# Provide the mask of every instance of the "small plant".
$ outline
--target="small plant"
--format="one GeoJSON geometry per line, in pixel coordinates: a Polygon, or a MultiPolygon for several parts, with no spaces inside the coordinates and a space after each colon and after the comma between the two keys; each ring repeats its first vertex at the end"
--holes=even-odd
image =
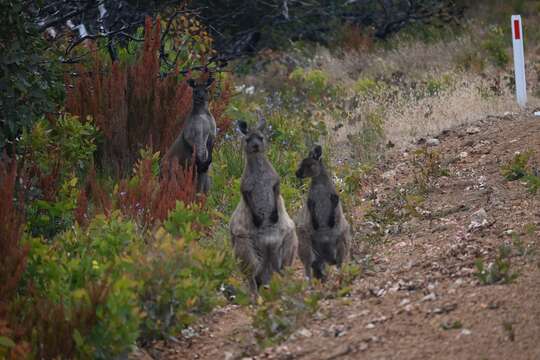
{"type": "Polygon", "coordinates": [[[336,273],[335,277],[332,277],[329,281],[320,284],[319,290],[324,298],[336,298],[345,297],[349,295],[352,289],[352,285],[357,278],[362,275],[362,268],[356,264],[348,263],[343,265],[341,269],[336,273]]]}
{"type": "Polygon", "coordinates": [[[508,163],[502,167],[501,171],[506,180],[510,181],[514,181],[520,179],[528,175],[529,170],[528,165],[530,159],[532,155],[532,151],[527,151],[525,152],[516,154],[512,160],[508,163]]]}
{"type": "Polygon", "coordinates": [[[378,96],[383,92],[385,88],[384,83],[374,80],[370,78],[359,78],[356,82],[354,89],[357,94],[361,96],[378,96]]]}
{"type": "Polygon", "coordinates": [[[381,110],[377,111],[369,112],[363,121],[357,134],[353,135],[348,135],[349,140],[353,146],[353,155],[358,161],[370,164],[376,162],[378,155],[383,144],[384,138],[384,119],[381,110]]]}
{"type": "Polygon", "coordinates": [[[308,316],[312,314],[317,310],[320,294],[307,292],[307,284],[303,281],[292,278],[292,273],[288,272],[282,277],[275,275],[267,288],[261,288],[260,293],[262,303],[252,318],[252,322],[257,331],[255,336],[262,347],[266,347],[280,342],[284,340],[295,330],[301,326],[308,316]]]}
{"type": "Polygon", "coordinates": [[[514,326],[513,328],[514,323],[509,321],[504,321],[502,324],[503,329],[509,340],[513,342],[514,340],[515,342],[515,331],[514,326]]]}
{"type": "Polygon", "coordinates": [[[499,253],[496,258],[495,261],[486,266],[483,259],[477,259],[475,263],[476,271],[475,275],[482,285],[503,284],[511,283],[519,275],[515,272],[511,272],[511,263],[510,259],[512,248],[504,245],[499,248],[499,253]]]}
{"type": "Polygon", "coordinates": [[[538,172],[536,168],[530,165],[530,160],[534,152],[531,150],[516,154],[512,160],[501,168],[501,173],[508,181],[523,180],[527,186],[528,190],[531,194],[535,194],[540,187],[540,177],[538,176],[538,172]]]}
{"type": "Polygon", "coordinates": [[[448,171],[442,164],[441,156],[439,152],[434,150],[430,152],[427,147],[421,147],[414,152],[413,164],[415,171],[415,182],[422,192],[427,192],[429,188],[431,181],[435,178],[448,175],[448,171]]]}
{"type": "Polygon", "coordinates": [[[461,329],[463,326],[461,322],[462,321],[456,320],[452,321],[448,321],[444,322],[441,324],[441,328],[444,330],[461,329]]]}
{"type": "Polygon", "coordinates": [[[491,62],[498,67],[503,68],[510,62],[510,57],[507,50],[508,45],[506,41],[507,37],[504,32],[502,28],[498,26],[493,26],[490,30],[487,38],[482,45],[485,51],[486,51],[491,62]]]}
{"type": "MultiPolygon", "coordinates": [[[[159,228],[154,234],[150,244],[144,248],[144,254],[139,253],[135,257],[137,266],[135,268],[136,277],[142,284],[139,296],[144,315],[142,324],[140,341],[144,344],[155,339],[166,338],[174,335],[194,321],[196,317],[208,312],[215,306],[224,300],[219,293],[219,288],[229,283],[236,264],[229,248],[221,248],[215,244],[201,245],[197,242],[183,239],[173,236],[163,228],[159,228]]],[[[186,218],[185,222],[190,223],[186,218]]]]}

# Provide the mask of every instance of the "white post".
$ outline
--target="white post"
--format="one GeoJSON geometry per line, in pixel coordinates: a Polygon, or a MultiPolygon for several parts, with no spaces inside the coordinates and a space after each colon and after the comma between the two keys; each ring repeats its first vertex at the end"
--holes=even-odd
{"type": "Polygon", "coordinates": [[[526,85],[525,72],[524,50],[523,43],[523,34],[521,16],[519,15],[514,15],[511,17],[512,25],[513,53],[515,70],[515,80],[517,101],[520,107],[525,108],[527,101],[526,85]]]}

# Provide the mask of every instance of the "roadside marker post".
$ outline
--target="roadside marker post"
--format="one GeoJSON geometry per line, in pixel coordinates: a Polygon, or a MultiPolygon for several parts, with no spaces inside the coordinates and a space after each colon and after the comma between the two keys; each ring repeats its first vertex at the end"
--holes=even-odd
{"type": "Polygon", "coordinates": [[[525,72],[525,62],[524,58],[523,33],[521,17],[520,15],[512,15],[511,19],[512,23],[513,54],[515,71],[515,80],[517,101],[520,107],[525,108],[527,101],[526,85],[525,72]]]}

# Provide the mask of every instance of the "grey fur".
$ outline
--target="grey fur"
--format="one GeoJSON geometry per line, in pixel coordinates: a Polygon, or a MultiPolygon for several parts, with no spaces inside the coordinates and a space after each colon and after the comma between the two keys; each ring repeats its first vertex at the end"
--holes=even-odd
{"type": "Polygon", "coordinates": [[[324,268],[327,263],[341,267],[348,255],[351,237],[350,226],[344,215],[340,200],[330,176],[321,160],[322,150],[321,146],[315,146],[307,157],[302,161],[296,174],[297,178],[312,178],[308,196],[296,219],[296,225],[299,242],[299,256],[304,266],[306,277],[311,278],[313,272],[316,278],[325,279],[324,268]]]}
{"type": "Polygon", "coordinates": [[[195,160],[197,171],[197,192],[207,193],[210,186],[210,179],[208,171],[212,161],[212,152],[217,130],[215,120],[208,108],[209,95],[208,90],[213,80],[210,77],[207,82],[202,84],[197,84],[192,78],[188,82],[193,90],[193,104],[191,113],[186,120],[185,124],[181,132],[173,144],[163,158],[163,161],[167,161],[170,169],[173,161],[178,161],[180,166],[185,167],[192,165],[193,158],[195,160]],[[195,149],[195,157],[193,152],[195,149]]]}
{"type": "Polygon", "coordinates": [[[287,213],[284,203],[279,190],[280,178],[265,155],[266,141],[263,131],[265,126],[265,120],[261,115],[258,127],[250,130],[245,122],[239,122],[239,126],[244,135],[243,144],[246,157],[246,162],[241,181],[241,189],[242,196],[231,218],[230,229],[233,248],[242,270],[247,278],[249,287],[253,295],[257,294],[259,286],[268,284],[274,272],[280,272],[284,266],[291,266],[298,246],[294,223],[287,213]]]}

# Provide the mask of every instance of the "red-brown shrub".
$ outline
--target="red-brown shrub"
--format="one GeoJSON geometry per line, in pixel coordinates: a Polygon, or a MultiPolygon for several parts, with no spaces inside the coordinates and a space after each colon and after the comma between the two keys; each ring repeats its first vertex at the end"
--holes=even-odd
{"type": "Polygon", "coordinates": [[[93,54],[93,61],[89,66],[77,65],[75,71],[77,77],[66,77],[67,89],[66,110],[86,120],[89,115],[105,136],[104,144],[100,148],[100,163],[108,165],[127,173],[139,153],[140,148],[150,145],[163,154],[173,142],[180,130],[184,120],[191,110],[191,90],[185,81],[179,80],[178,73],[160,78],[159,54],[161,29],[159,19],[153,24],[151,18],[146,18],[144,44],[136,61],[132,64],[115,62],[111,64],[102,59],[94,45],[89,45],[93,54]]]}
{"type": "Polygon", "coordinates": [[[30,350],[28,344],[18,340],[20,334],[13,330],[13,326],[8,319],[10,303],[17,290],[17,287],[25,269],[28,251],[28,247],[21,244],[24,221],[24,200],[22,191],[16,189],[19,178],[17,174],[17,162],[4,156],[0,161],[0,284],[0,336],[5,336],[16,341],[16,346],[9,351],[9,359],[25,359],[30,350]]]}
{"type": "Polygon", "coordinates": [[[163,221],[167,216],[170,210],[175,208],[176,201],[181,201],[187,204],[195,201],[196,197],[196,182],[194,168],[190,167],[184,169],[176,164],[172,164],[173,168],[169,170],[166,163],[162,171],[163,175],[161,178],[156,176],[152,173],[152,163],[150,159],[145,159],[140,162],[135,175],[136,182],[131,179],[125,179],[120,182],[118,191],[115,200],[116,208],[120,209],[124,215],[138,220],[140,224],[150,225],[156,221],[163,221]]]}
{"type": "Polygon", "coordinates": [[[373,36],[369,33],[367,29],[364,29],[357,25],[353,24],[349,24],[344,26],[342,30],[341,39],[341,47],[345,50],[349,51],[368,52],[372,50],[374,45],[373,36]]]}
{"type": "Polygon", "coordinates": [[[216,98],[210,105],[210,110],[216,121],[216,125],[219,130],[218,137],[224,134],[229,130],[232,125],[232,119],[224,113],[229,103],[231,97],[233,93],[233,82],[229,78],[225,78],[221,85],[221,89],[220,96],[216,98]]]}
{"type": "Polygon", "coordinates": [[[81,189],[74,215],[78,223],[84,226],[93,215],[89,212],[100,212],[108,215],[114,210],[119,210],[124,216],[135,220],[143,226],[151,226],[154,222],[165,220],[171,210],[175,208],[177,200],[188,204],[197,201],[201,203],[205,201],[204,197],[196,195],[196,176],[194,167],[182,168],[176,163],[172,163],[172,169],[168,169],[168,163],[163,163],[162,176],[157,176],[152,172],[152,159],[142,159],[136,165],[133,176],[120,180],[117,188],[111,196],[96,179],[95,171],[91,171],[87,179],[87,185],[85,189],[81,189]],[[88,206],[90,198],[93,209],[88,206]]]}
{"type": "MultiPolygon", "coordinates": [[[[32,306],[32,311],[27,311],[27,316],[23,319],[19,319],[24,330],[24,336],[29,339],[31,338],[34,345],[33,347],[37,359],[73,359],[77,357],[77,346],[73,335],[76,331],[83,337],[87,336],[98,322],[97,308],[105,303],[111,289],[110,282],[104,279],[100,282],[90,282],[85,288],[88,295],[88,301],[82,301],[71,304],[70,308],[66,308],[62,302],[55,302],[39,296],[30,288],[27,306],[32,306]]],[[[23,309],[17,309],[20,313],[23,309]]]]}
{"type": "Polygon", "coordinates": [[[24,198],[21,191],[17,189],[17,162],[4,156],[0,161],[0,267],[0,314],[3,307],[15,293],[19,281],[25,269],[28,248],[20,243],[23,231],[24,219],[24,198]]]}

